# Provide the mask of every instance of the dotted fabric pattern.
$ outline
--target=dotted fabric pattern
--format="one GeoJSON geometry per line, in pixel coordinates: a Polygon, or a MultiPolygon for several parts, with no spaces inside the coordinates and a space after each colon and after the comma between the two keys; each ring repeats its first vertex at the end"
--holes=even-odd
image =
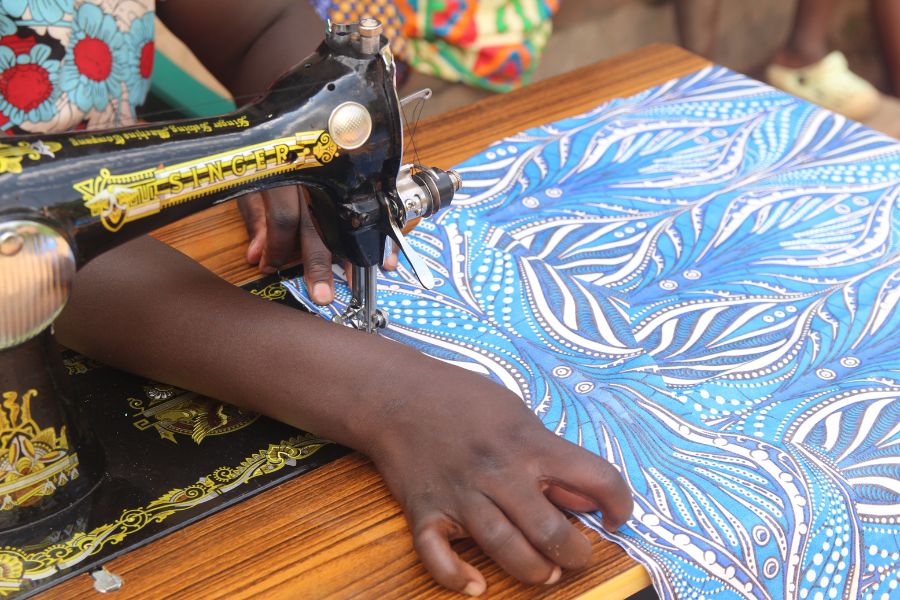
{"type": "MultiPolygon", "coordinates": [[[[647,567],[661,598],[836,598],[891,599],[900,593],[900,143],[730,71],[713,67],[584,114],[506,138],[458,167],[465,183],[451,208],[410,235],[439,280],[433,291],[422,290],[405,267],[380,279],[379,305],[390,316],[386,336],[486,376],[516,392],[549,429],[616,464],[633,490],[636,508],[629,525],[611,537],[647,567]]],[[[336,305],[322,309],[311,304],[300,280],[289,285],[298,298],[327,318],[343,310],[350,292],[341,284],[336,305]]],[[[598,515],[581,515],[584,522],[602,532],[598,515]]]]}

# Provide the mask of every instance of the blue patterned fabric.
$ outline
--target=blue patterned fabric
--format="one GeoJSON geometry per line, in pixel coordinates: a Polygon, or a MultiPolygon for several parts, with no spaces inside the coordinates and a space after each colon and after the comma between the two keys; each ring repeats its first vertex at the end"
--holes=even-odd
{"type": "MultiPolygon", "coordinates": [[[[411,235],[439,279],[434,291],[421,290],[405,268],[380,280],[379,301],[392,322],[386,335],[440,359],[480,372],[515,391],[551,430],[618,465],[635,494],[635,512],[627,527],[611,537],[647,567],[662,598],[900,598],[900,232],[900,143],[725,69],[711,68],[572,118],[506,138],[459,167],[465,184],[452,208],[411,235]]],[[[342,285],[336,305],[318,311],[327,317],[342,310],[350,295],[342,285]]],[[[292,282],[293,291],[311,307],[301,283],[292,282]]],[[[597,515],[583,515],[584,522],[600,531],[597,515]]]]}

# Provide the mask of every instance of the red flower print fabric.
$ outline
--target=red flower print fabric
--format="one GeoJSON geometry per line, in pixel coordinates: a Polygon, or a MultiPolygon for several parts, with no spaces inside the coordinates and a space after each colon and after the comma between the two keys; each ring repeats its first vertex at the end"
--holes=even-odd
{"type": "Polygon", "coordinates": [[[135,109],[143,103],[150,89],[154,52],[154,0],[0,0],[0,132],[10,135],[66,130],[76,128],[98,128],[125,125],[135,121],[135,109]]]}

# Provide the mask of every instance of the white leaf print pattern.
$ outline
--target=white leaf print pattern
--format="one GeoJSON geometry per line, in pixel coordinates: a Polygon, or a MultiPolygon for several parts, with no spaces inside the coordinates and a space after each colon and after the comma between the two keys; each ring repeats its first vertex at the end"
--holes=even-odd
{"type": "MultiPolygon", "coordinates": [[[[580,115],[504,139],[459,167],[465,183],[452,209],[418,228],[411,238],[441,279],[433,292],[418,289],[405,267],[382,278],[378,299],[392,321],[386,334],[436,357],[472,369],[515,391],[551,430],[617,464],[635,492],[636,508],[630,525],[612,537],[646,565],[662,598],[895,598],[900,557],[900,143],[721,68],[711,68],[580,115]]],[[[337,304],[323,310],[309,302],[301,281],[288,283],[300,300],[327,317],[343,308],[350,295],[342,286],[337,304]]],[[[581,515],[585,523],[601,531],[599,515],[581,515]]]]}

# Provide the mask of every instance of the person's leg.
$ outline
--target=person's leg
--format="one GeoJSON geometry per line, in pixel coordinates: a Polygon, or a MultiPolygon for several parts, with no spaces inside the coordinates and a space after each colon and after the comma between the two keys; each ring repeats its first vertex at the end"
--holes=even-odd
{"type": "Polygon", "coordinates": [[[681,45],[687,49],[708,58],[713,58],[715,53],[718,39],[718,23],[721,4],[721,0],[675,0],[676,24],[681,45]]]}
{"type": "Polygon", "coordinates": [[[794,21],[790,35],[785,45],[773,59],[773,63],[792,68],[801,68],[818,62],[828,54],[828,31],[835,8],[840,0],[798,0],[794,21]]]}
{"type": "Polygon", "coordinates": [[[900,0],[871,0],[870,3],[874,22],[880,37],[885,61],[891,81],[892,93],[896,96],[900,96],[900,0]]]}
{"type": "Polygon", "coordinates": [[[880,103],[880,94],[871,84],[851,71],[845,56],[837,51],[829,51],[828,34],[832,16],[839,0],[798,0],[795,20],[789,37],[782,49],[775,56],[765,72],[769,83],[799,97],[854,119],[863,120],[876,111],[880,103]]]}

